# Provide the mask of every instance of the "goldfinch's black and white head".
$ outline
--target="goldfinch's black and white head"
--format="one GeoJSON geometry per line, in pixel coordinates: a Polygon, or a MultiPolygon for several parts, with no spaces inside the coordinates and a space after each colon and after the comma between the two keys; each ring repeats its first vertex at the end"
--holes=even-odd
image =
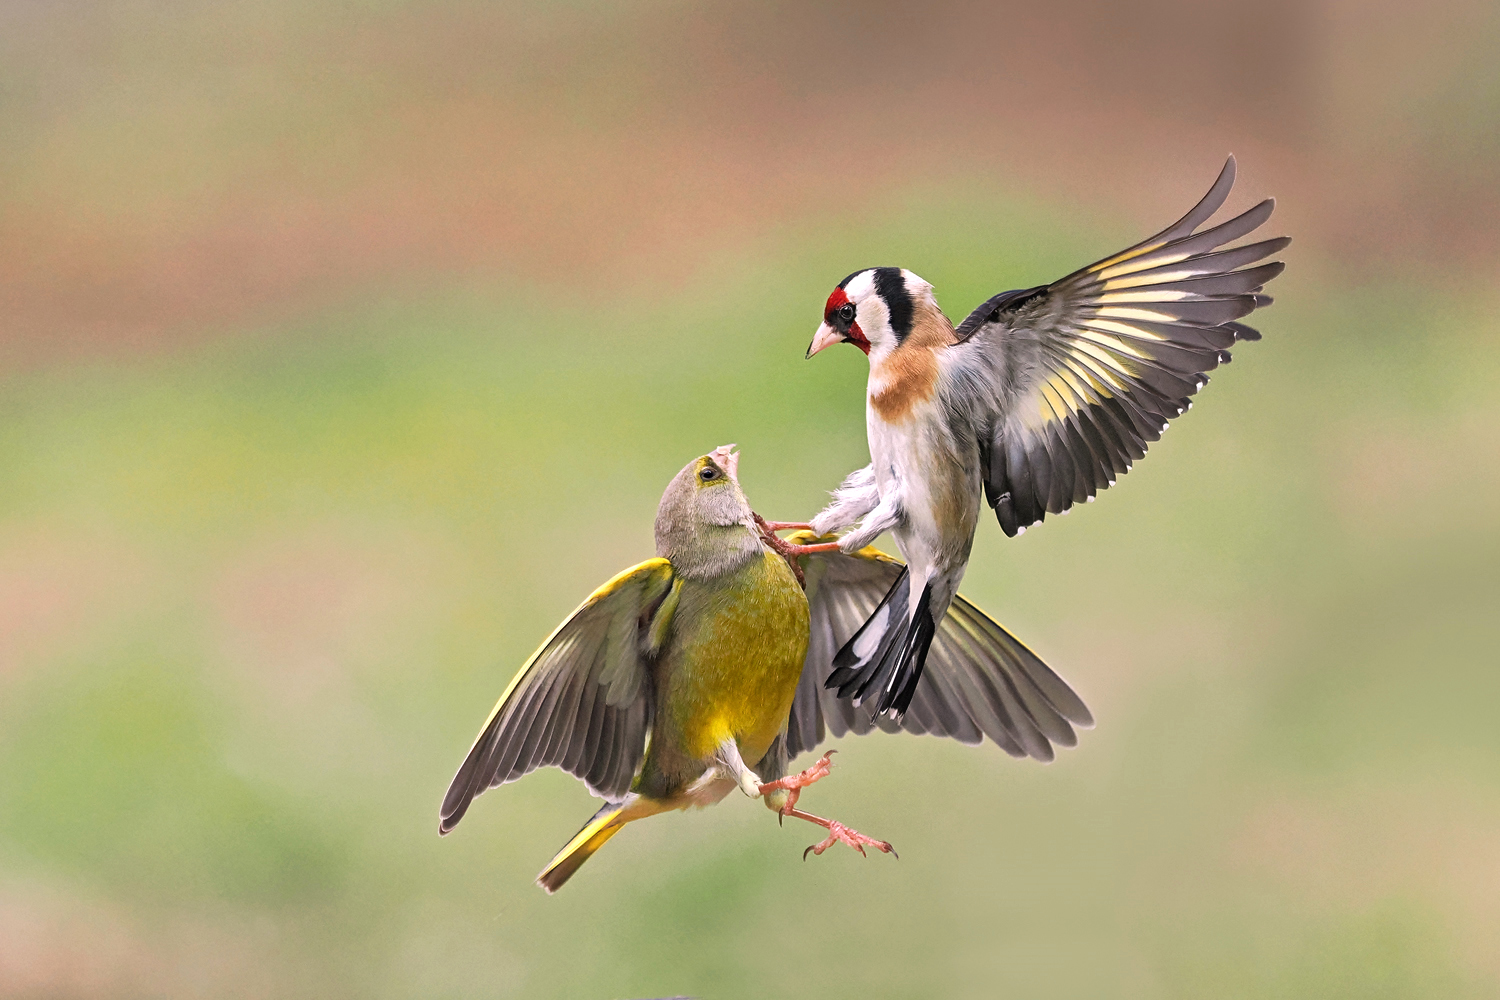
{"type": "Polygon", "coordinates": [[[836,343],[852,343],[875,362],[900,346],[920,323],[940,313],[932,294],[932,286],[919,276],[903,268],[877,267],[855,272],[839,283],[827,300],[823,320],[807,352],[807,358],[836,343]]]}

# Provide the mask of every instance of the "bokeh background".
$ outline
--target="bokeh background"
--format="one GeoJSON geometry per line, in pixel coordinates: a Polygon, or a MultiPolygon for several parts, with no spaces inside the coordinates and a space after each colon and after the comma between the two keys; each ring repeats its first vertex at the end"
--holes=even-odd
{"type": "Polygon", "coordinates": [[[7,2],[0,6],[0,997],[601,997],[1472,998],[1500,996],[1500,526],[1500,72],[1500,8],[1491,0],[1123,4],[542,2],[7,2]],[[927,277],[955,317],[995,291],[1043,282],[1156,231],[1197,200],[1231,150],[1242,168],[1231,208],[1279,196],[1273,229],[1296,237],[1262,329],[1135,472],[1087,509],[1011,540],[984,523],[964,590],[1040,651],[1088,699],[1099,725],[1050,766],[922,738],[843,740],[839,770],[804,801],[897,844],[902,857],[800,856],[812,835],[742,800],[632,826],[552,899],[530,879],[595,807],[580,784],[553,770],[484,795],[454,837],[435,835],[440,796],[494,698],[535,643],[594,585],[648,554],[659,490],[686,460],[728,440],[742,445],[744,486],[769,517],[808,516],[845,471],[863,463],[863,358],[849,350],[801,360],[830,286],[859,266],[900,263],[927,277]]]}

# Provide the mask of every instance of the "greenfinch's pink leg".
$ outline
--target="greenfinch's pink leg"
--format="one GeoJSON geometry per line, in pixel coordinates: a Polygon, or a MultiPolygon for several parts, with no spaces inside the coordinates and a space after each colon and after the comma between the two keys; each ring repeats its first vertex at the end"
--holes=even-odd
{"type": "Polygon", "coordinates": [[[831,756],[837,750],[830,750],[811,766],[796,775],[786,776],[771,782],[763,783],[760,787],[761,794],[765,795],[778,790],[786,790],[789,794],[780,811],[781,815],[790,815],[800,795],[799,791],[831,773],[831,756]]]}
{"type": "Polygon", "coordinates": [[[808,847],[804,852],[804,860],[809,852],[819,856],[836,842],[844,843],[865,855],[864,847],[869,846],[898,857],[893,847],[887,842],[876,840],[860,833],[834,820],[827,819],[794,808],[802,789],[827,776],[831,770],[831,756],[836,750],[830,750],[811,766],[798,774],[788,776],[760,785],[762,796],[777,791],[786,791],[789,795],[778,811],[779,818],[787,816],[812,822],[829,830],[829,836],[819,844],[808,847]]]}
{"type": "Polygon", "coordinates": [[[762,525],[772,531],[793,530],[811,530],[811,523],[803,522],[792,522],[762,521],[762,525]]]}
{"type": "Polygon", "coordinates": [[[804,851],[804,860],[809,852],[819,856],[836,842],[841,842],[855,849],[863,856],[867,856],[864,847],[869,846],[899,858],[891,844],[868,837],[834,820],[825,819],[793,808],[788,815],[815,823],[828,829],[830,835],[818,844],[810,846],[804,851]]]}

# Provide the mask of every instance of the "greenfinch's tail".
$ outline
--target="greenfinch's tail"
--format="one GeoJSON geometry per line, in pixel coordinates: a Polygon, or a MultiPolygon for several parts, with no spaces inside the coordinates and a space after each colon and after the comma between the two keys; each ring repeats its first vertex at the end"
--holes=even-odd
{"type": "Polygon", "coordinates": [[[633,817],[625,815],[627,802],[605,804],[557,854],[536,879],[537,883],[550,894],[555,893],[576,871],[582,864],[633,817]]]}

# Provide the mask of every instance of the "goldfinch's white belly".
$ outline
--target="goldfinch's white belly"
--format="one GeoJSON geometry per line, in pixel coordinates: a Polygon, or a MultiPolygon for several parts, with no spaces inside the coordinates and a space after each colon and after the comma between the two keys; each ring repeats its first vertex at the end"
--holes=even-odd
{"type": "Polygon", "coordinates": [[[899,495],[905,523],[893,531],[899,548],[917,576],[925,578],[928,567],[949,562],[954,557],[965,560],[977,521],[979,476],[977,444],[956,440],[938,399],[921,402],[899,423],[886,422],[872,406],[867,407],[867,430],[876,482],[882,496],[899,495]]]}

